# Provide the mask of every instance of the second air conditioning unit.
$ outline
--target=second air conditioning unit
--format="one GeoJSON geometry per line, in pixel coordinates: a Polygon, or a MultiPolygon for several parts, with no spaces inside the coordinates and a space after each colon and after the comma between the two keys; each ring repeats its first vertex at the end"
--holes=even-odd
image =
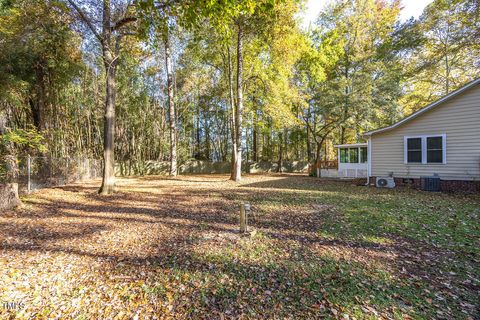
{"type": "Polygon", "coordinates": [[[388,188],[394,188],[395,186],[394,178],[392,177],[377,177],[376,180],[376,185],[377,187],[388,188]]]}

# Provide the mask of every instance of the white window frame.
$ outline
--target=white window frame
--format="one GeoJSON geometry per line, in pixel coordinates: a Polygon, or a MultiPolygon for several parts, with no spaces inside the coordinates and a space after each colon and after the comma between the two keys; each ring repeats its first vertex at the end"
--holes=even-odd
{"type": "Polygon", "coordinates": [[[347,148],[348,150],[348,155],[349,163],[358,164],[360,160],[360,148],[358,147],[351,147],[347,148]],[[350,161],[350,149],[357,149],[357,162],[354,163],[350,161]]]}
{"type": "Polygon", "coordinates": [[[358,160],[359,158],[358,162],[359,164],[366,163],[368,162],[368,146],[364,146],[362,147],[358,147],[358,160]],[[362,148],[366,148],[367,150],[367,157],[366,157],[367,159],[363,159],[362,151],[361,153],[362,148]],[[363,161],[364,160],[366,161],[363,161]]]}
{"type": "Polygon", "coordinates": [[[421,164],[436,165],[447,164],[446,153],[446,133],[440,134],[419,135],[409,136],[404,136],[404,164],[411,164],[409,165],[421,164]],[[443,162],[439,163],[431,162],[432,163],[427,162],[427,138],[432,138],[434,137],[442,137],[442,158],[443,162]],[[412,138],[421,138],[421,156],[422,162],[415,162],[408,163],[408,145],[407,141],[412,138]]]}
{"type": "Polygon", "coordinates": [[[349,148],[347,147],[345,148],[338,148],[339,151],[337,152],[339,153],[338,156],[339,163],[345,164],[350,163],[349,160],[350,155],[349,154],[349,148]],[[347,162],[341,162],[341,154],[342,150],[346,150],[347,156],[346,158],[347,162]]]}
{"type": "Polygon", "coordinates": [[[368,163],[369,156],[368,155],[368,144],[367,146],[355,147],[350,147],[338,148],[338,158],[339,163],[348,164],[352,163],[353,164],[359,164],[368,163]],[[357,149],[358,157],[358,161],[354,163],[350,161],[350,149],[357,149]],[[347,151],[347,161],[349,162],[341,162],[341,151],[342,149],[347,151]],[[361,149],[363,148],[367,148],[367,158],[365,162],[362,162],[363,158],[361,153],[361,149]]]}

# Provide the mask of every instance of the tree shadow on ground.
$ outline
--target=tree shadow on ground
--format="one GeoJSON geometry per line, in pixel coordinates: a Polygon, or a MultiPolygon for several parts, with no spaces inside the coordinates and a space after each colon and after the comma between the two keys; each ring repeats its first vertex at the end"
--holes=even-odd
{"type": "Polygon", "coordinates": [[[254,182],[241,185],[242,188],[274,189],[304,190],[309,191],[313,191],[318,190],[319,187],[323,187],[323,188],[331,186],[333,184],[342,186],[343,185],[350,185],[353,183],[347,180],[331,179],[320,179],[303,175],[280,174],[272,175],[272,177],[277,179],[268,180],[264,181],[254,182]]]}
{"type": "MultiPolygon", "coordinates": [[[[312,207],[307,204],[320,204],[332,197],[347,198],[351,190],[321,182],[312,182],[311,178],[286,176],[276,180],[254,182],[228,189],[205,187],[166,186],[166,180],[137,179],[133,187],[126,183],[124,191],[108,197],[97,195],[95,186],[67,186],[53,191],[64,192],[60,198],[47,194],[36,194],[34,198],[42,201],[28,203],[30,207],[16,212],[12,220],[0,223],[0,236],[10,241],[2,242],[3,253],[13,255],[19,252],[46,252],[79,256],[103,261],[99,276],[110,279],[110,274],[144,281],[151,295],[167,301],[168,282],[186,286],[192,291],[177,291],[173,311],[194,316],[195,310],[228,313],[234,317],[242,314],[274,316],[295,314],[314,317],[331,312],[329,308],[359,308],[365,300],[390,314],[395,314],[393,309],[426,307],[423,303],[413,302],[409,292],[417,293],[425,286],[446,290],[438,284],[445,280],[440,264],[434,262],[424,270],[420,260],[437,249],[427,245],[420,247],[418,242],[410,242],[385,233],[388,243],[374,243],[358,239],[326,238],[320,234],[326,218],[333,219],[341,218],[342,211],[331,207],[312,207]],[[238,236],[238,203],[250,201],[259,214],[252,223],[262,236],[261,240],[252,239],[252,245],[248,246],[249,240],[238,236]],[[394,276],[369,271],[368,263],[359,262],[357,258],[363,255],[377,260],[394,276]],[[318,185],[333,193],[321,198],[315,193],[292,197],[292,190],[315,190],[318,185]],[[263,206],[273,202],[279,207],[272,211],[265,210],[263,206]],[[223,237],[221,241],[208,238],[209,233],[223,237]],[[29,220],[29,225],[25,225],[13,219],[29,220]],[[177,276],[188,278],[183,283],[178,282],[177,276]],[[341,252],[333,258],[325,253],[341,252]],[[389,254],[374,257],[372,253],[389,254]],[[430,279],[424,279],[423,274],[430,274],[430,279]],[[128,190],[142,188],[141,192],[128,190]],[[188,303],[197,307],[188,309],[188,303]],[[187,300],[181,299],[182,295],[188,296],[187,300]]],[[[376,235],[375,230],[365,230],[365,235],[376,235]]],[[[475,287],[466,290],[474,293],[475,287]]],[[[425,314],[419,308],[417,314],[425,314]]],[[[188,180],[178,180],[188,184],[188,180]]]]}
{"type": "MultiPolygon", "coordinates": [[[[331,315],[331,308],[342,310],[362,309],[358,302],[367,300],[380,312],[390,313],[407,304],[411,307],[413,298],[410,294],[394,297],[392,293],[401,290],[408,291],[409,283],[395,280],[381,273],[369,273],[362,264],[326,257],[318,257],[305,246],[289,246],[281,248],[288,257],[275,262],[270,259],[261,260],[262,255],[268,256],[273,248],[266,248],[261,252],[248,244],[249,240],[238,235],[229,238],[234,248],[225,254],[214,248],[222,248],[224,244],[212,242],[210,250],[199,251],[194,246],[210,240],[201,237],[185,238],[185,233],[165,238],[160,244],[150,243],[156,249],[146,256],[137,253],[131,255],[119,254],[114,251],[89,250],[71,245],[66,247],[61,244],[50,246],[47,242],[32,244],[19,243],[3,246],[5,251],[39,252],[65,254],[87,257],[102,261],[102,270],[97,276],[100,282],[110,286],[111,290],[125,281],[135,283],[139,281],[145,284],[140,288],[157,303],[152,306],[156,313],[162,301],[168,301],[168,294],[174,295],[170,312],[193,317],[209,314],[226,314],[231,317],[249,316],[274,317],[282,316],[313,317],[331,315]],[[179,292],[176,288],[172,289],[172,283],[184,288],[179,292]],[[237,254],[246,253],[246,257],[237,254]]],[[[86,235],[72,234],[76,241],[87,241],[86,235]]]]}

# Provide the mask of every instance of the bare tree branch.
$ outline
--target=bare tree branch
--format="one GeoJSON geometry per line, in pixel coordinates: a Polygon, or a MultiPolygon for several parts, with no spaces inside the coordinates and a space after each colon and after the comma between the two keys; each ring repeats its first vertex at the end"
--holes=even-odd
{"type": "Polygon", "coordinates": [[[113,31],[115,31],[119,29],[123,26],[129,23],[136,21],[138,19],[135,17],[125,17],[116,22],[114,26],[110,29],[113,31]]]}
{"type": "Polygon", "coordinates": [[[92,32],[99,41],[102,42],[103,38],[102,37],[98,32],[94,26],[91,20],[92,19],[89,19],[84,11],[79,7],[75,4],[74,0],[67,0],[70,4],[77,12],[82,20],[83,20],[92,32]]]}

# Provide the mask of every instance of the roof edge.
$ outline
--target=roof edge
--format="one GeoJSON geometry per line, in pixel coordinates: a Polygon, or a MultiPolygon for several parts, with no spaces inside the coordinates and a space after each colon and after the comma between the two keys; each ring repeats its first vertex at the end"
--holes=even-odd
{"type": "Polygon", "coordinates": [[[342,144],[334,145],[335,148],[353,147],[360,147],[367,146],[367,143],[354,143],[350,144],[342,144]]]}
{"type": "Polygon", "coordinates": [[[480,78],[471,81],[466,84],[458,89],[446,95],[439,99],[420,109],[408,116],[397,122],[392,125],[363,133],[362,136],[370,136],[374,134],[394,129],[402,124],[411,120],[422,114],[427,111],[435,107],[465,91],[478,84],[480,84],[480,78]]]}

